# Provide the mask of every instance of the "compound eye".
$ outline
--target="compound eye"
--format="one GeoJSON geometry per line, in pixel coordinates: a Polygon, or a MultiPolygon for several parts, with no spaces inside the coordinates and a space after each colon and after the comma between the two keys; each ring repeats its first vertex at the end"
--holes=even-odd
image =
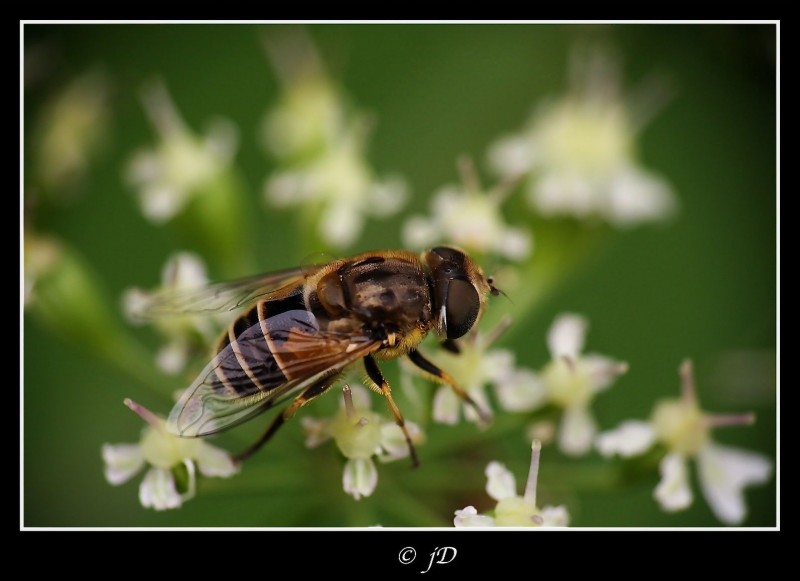
{"type": "Polygon", "coordinates": [[[453,248],[447,247],[434,247],[431,251],[439,256],[442,260],[459,264],[463,263],[464,259],[464,254],[460,251],[453,248]]]}
{"type": "Polygon", "coordinates": [[[456,339],[461,337],[469,331],[477,320],[480,310],[480,298],[475,288],[470,282],[460,279],[454,279],[449,282],[445,303],[446,333],[448,339],[456,339]]]}

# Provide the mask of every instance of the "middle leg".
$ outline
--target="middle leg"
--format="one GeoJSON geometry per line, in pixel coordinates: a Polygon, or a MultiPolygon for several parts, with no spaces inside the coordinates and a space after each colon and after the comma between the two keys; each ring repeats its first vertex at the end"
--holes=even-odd
{"type": "Polygon", "coordinates": [[[419,467],[419,460],[417,454],[404,420],[402,413],[394,401],[391,393],[391,389],[388,383],[383,376],[372,355],[367,355],[364,359],[364,363],[367,374],[385,397],[396,423],[402,431],[409,449],[412,462],[412,467],[419,467]]]}

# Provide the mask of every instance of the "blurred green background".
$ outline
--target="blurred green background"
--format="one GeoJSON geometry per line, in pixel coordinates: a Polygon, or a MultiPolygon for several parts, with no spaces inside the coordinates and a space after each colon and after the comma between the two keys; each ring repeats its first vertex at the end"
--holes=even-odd
{"type": "MultiPolygon", "coordinates": [[[[776,457],[776,162],[775,27],[766,25],[321,25],[308,28],[330,72],[359,108],[370,111],[376,119],[368,156],[378,173],[398,172],[408,180],[413,194],[406,214],[427,212],[429,195],[441,185],[457,181],[455,159],[466,152],[482,164],[489,143],[522,125],[537,101],[566,91],[569,51],[576,42],[596,42],[613,48],[621,59],[628,89],[654,72],[669,78],[676,95],[646,128],[639,140],[641,162],[670,181],[680,199],[680,212],[672,223],[620,232],[567,281],[502,345],[514,349],[519,363],[538,370],[548,359],[544,336],[555,315],[566,310],[589,317],[588,349],[628,361],[631,369],[593,406],[602,429],[628,418],[647,418],[655,399],[678,395],[677,366],[685,356],[694,358],[701,405],[710,412],[756,411],[756,426],[715,431],[715,440],[776,457]],[[741,353],[753,364],[741,369],[741,353]]],[[[522,420],[499,420],[492,428],[429,426],[420,470],[409,470],[407,460],[379,466],[379,485],[372,497],[356,502],[341,490],[342,459],[331,445],[306,451],[299,421],[291,422],[234,480],[200,479],[197,497],[178,510],[158,512],[141,508],[137,496],[140,476],[117,488],[105,483],[100,450],[102,443],[136,442],[142,422],[120,404],[128,396],[165,414],[171,391],[184,386],[183,380],[171,380],[160,399],[131,376],[24,316],[24,526],[452,526],[452,511],[471,503],[483,511],[494,505],[484,492],[484,466],[492,459],[506,463],[522,485],[530,458],[522,420]]],[[[255,226],[253,238],[241,241],[254,250],[260,272],[298,264],[305,257],[287,212],[265,212],[260,188],[273,166],[258,141],[262,116],[278,97],[278,82],[264,54],[261,37],[272,32],[270,25],[25,25],[26,78],[24,108],[26,197],[37,187],[33,133],[45,105],[67,82],[92,69],[104,70],[112,87],[108,137],[76,196],[36,205],[34,223],[40,233],[53,233],[74,247],[99,275],[114,306],[125,288],[156,286],[163,263],[172,251],[192,248],[170,227],[156,227],[143,218],[122,173],[133,151],[156,141],[138,98],[143,83],[162,78],[186,122],[198,133],[214,115],[231,119],[241,131],[236,163],[248,194],[246,211],[255,226]]],[[[677,514],[663,514],[650,496],[658,480],[656,471],[609,485],[598,454],[574,461],[545,446],[542,462],[540,504],[567,503],[574,526],[719,526],[692,478],[696,499],[691,509],[677,514]]],[[[746,491],[750,512],[744,526],[776,525],[776,487],[773,481],[746,491]]],[[[354,251],[400,246],[401,216],[370,223],[354,251]]],[[[219,437],[214,443],[236,451],[261,432],[266,417],[219,437]]],[[[320,417],[337,405],[336,398],[325,398],[300,412],[320,417]]],[[[132,330],[153,351],[160,340],[148,329],[132,330]]],[[[384,364],[389,380],[397,381],[397,363],[384,364]]],[[[219,265],[211,267],[211,278],[223,277],[219,265]]],[[[514,307],[498,299],[491,309],[514,307]]],[[[385,410],[375,396],[373,408],[385,410]]]]}

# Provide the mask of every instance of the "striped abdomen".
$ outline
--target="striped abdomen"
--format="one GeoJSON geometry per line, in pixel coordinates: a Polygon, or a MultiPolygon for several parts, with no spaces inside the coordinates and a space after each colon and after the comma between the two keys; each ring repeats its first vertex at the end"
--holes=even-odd
{"type": "Polygon", "coordinates": [[[257,391],[268,392],[283,384],[290,378],[283,371],[287,366],[285,343],[292,328],[310,334],[316,332],[317,328],[313,315],[307,312],[303,300],[302,289],[298,288],[292,295],[283,298],[261,301],[233,322],[216,346],[215,371],[219,383],[218,390],[229,390],[241,396],[257,391]]]}

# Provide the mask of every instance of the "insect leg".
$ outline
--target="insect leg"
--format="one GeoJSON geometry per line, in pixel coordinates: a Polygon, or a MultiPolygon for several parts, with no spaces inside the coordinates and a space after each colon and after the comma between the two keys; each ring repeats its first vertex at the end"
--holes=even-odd
{"type": "Polygon", "coordinates": [[[435,379],[435,380],[450,386],[457,396],[474,409],[483,423],[489,423],[491,420],[491,415],[480,407],[475,401],[455,380],[452,376],[438,367],[426,358],[417,350],[411,350],[408,354],[409,359],[419,368],[435,379]]]}
{"type": "Polygon", "coordinates": [[[453,339],[446,339],[441,342],[441,346],[448,351],[454,354],[461,354],[461,349],[457,341],[453,339]]]}
{"type": "Polygon", "coordinates": [[[325,378],[312,385],[298,395],[293,402],[274,418],[258,441],[242,452],[233,457],[235,462],[240,463],[249,458],[271,439],[274,434],[285,422],[293,417],[298,409],[322,394],[335,382],[336,376],[325,378]]]}
{"type": "Polygon", "coordinates": [[[370,379],[380,388],[381,392],[385,397],[396,423],[402,431],[408,446],[412,462],[412,467],[419,467],[419,460],[416,451],[406,426],[404,418],[401,411],[394,401],[391,392],[391,388],[378,367],[374,359],[371,355],[367,355],[364,359],[364,363],[366,371],[370,379]]]}

